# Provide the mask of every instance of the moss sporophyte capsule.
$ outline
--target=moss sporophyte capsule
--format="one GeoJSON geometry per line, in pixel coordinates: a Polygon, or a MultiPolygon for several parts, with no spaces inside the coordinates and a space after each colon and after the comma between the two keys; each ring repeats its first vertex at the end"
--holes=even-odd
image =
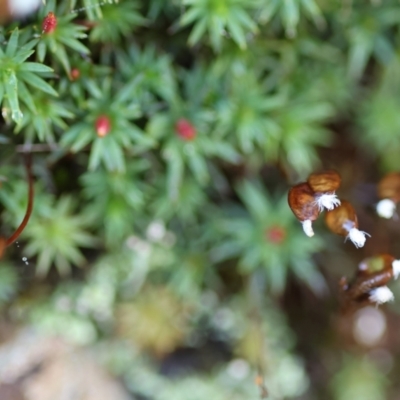
{"type": "Polygon", "coordinates": [[[397,203],[400,201],[400,172],[393,172],[384,176],[378,184],[378,196],[380,200],[377,205],[376,208],[378,215],[384,218],[388,219],[392,218],[395,212],[397,203]]]}
{"type": "Polygon", "coordinates": [[[331,210],[337,206],[340,205],[340,201],[337,197],[335,193],[338,188],[339,188],[341,181],[340,175],[336,171],[330,170],[320,173],[316,173],[312,174],[308,177],[307,182],[315,194],[315,200],[321,212],[324,209],[331,210]]]}
{"type": "Polygon", "coordinates": [[[303,229],[307,236],[311,237],[315,234],[312,228],[312,222],[316,220],[321,212],[325,209],[331,210],[340,205],[340,201],[334,192],[339,188],[341,180],[340,175],[335,171],[329,170],[319,173],[312,174],[308,177],[307,182],[300,183],[294,186],[289,190],[288,201],[291,210],[302,224],[303,229]]]}
{"type": "Polygon", "coordinates": [[[367,303],[382,304],[394,300],[394,295],[386,285],[393,279],[397,279],[400,273],[400,260],[397,260],[392,256],[388,254],[383,254],[365,259],[359,264],[355,277],[349,285],[345,277],[341,279],[340,284],[344,298],[345,304],[353,303],[362,304],[367,303]]]}
{"type": "Polygon", "coordinates": [[[339,235],[344,236],[352,241],[357,248],[364,246],[366,239],[366,235],[370,236],[368,233],[358,230],[358,219],[354,209],[350,202],[342,199],[341,205],[336,208],[332,210],[327,212],[325,216],[325,221],[328,228],[334,233],[339,235]]]}
{"type": "Polygon", "coordinates": [[[312,222],[316,220],[320,213],[320,209],[315,200],[315,194],[311,188],[308,183],[304,182],[296,185],[292,187],[289,191],[288,196],[288,202],[291,209],[297,218],[302,224],[304,232],[307,236],[311,237],[315,234],[312,228],[312,222]]]}

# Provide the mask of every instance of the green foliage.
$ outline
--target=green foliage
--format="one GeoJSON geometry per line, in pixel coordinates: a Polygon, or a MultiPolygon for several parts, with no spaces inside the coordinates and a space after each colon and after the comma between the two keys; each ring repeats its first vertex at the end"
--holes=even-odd
{"type": "Polygon", "coordinates": [[[347,22],[350,47],[349,54],[348,74],[353,78],[359,78],[364,70],[373,53],[377,60],[385,64],[389,63],[395,52],[393,44],[387,32],[389,30],[398,25],[400,21],[400,13],[397,7],[393,7],[377,8],[367,4],[365,7],[360,8],[360,13],[353,13],[347,22]]]}
{"type": "MultiPolygon", "coordinates": [[[[84,32],[86,28],[73,23],[72,20],[77,16],[71,13],[70,15],[56,16],[57,20],[57,26],[53,33],[42,33],[37,48],[38,61],[43,62],[49,50],[63,67],[69,75],[71,69],[67,49],[69,49],[82,54],[88,54],[89,50],[79,39],[87,38],[84,32]]],[[[39,15],[43,19],[50,11],[55,10],[55,0],[48,2],[39,15]]]]}
{"type": "Polygon", "coordinates": [[[53,263],[61,274],[68,274],[71,263],[78,266],[83,266],[85,259],[77,247],[93,247],[96,243],[95,238],[86,231],[89,221],[81,216],[73,215],[74,203],[71,197],[65,197],[61,198],[55,202],[51,198],[41,198],[35,211],[35,214],[24,233],[29,243],[25,250],[27,257],[37,256],[37,270],[39,274],[46,274],[53,263]]]}
{"type": "Polygon", "coordinates": [[[189,36],[188,41],[190,45],[197,44],[207,31],[209,32],[211,44],[217,50],[221,49],[223,37],[227,32],[238,45],[242,49],[246,48],[246,33],[255,33],[257,30],[257,26],[250,16],[247,9],[255,5],[254,1],[244,0],[183,0],[183,5],[188,7],[186,11],[183,15],[180,22],[183,27],[193,23],[194,25],[189,36]]]}
{"type": "Polygon", "coordinates": [[[111,42],[116,43],[129,33],[134,28],[143,25],[146,21],[138,11],[138,2],[132,1],[121,2],[119,6],[107,5],[102,8],[98,7],[101,12],[102,16],[96,23],[90,34],[90,39],[94,42],[111,42]]]}
{"type": "Polygon", "coordinates": [[[0,267],[0,305],[2,305],[11,299],[15,295],[17,291],[18,281],[18,277],[14,266],[8,263],[1,262],[0,267]]]}
{"type": "Polygon", "coordinates": [[[29,112],[34,113],[36,110],[34,97],[26,85],[57,97],[57,92],[45,81],[40,77],[53,70],[49,67],[42,64],[27,61],[34,52],[33,48],[37,43],[36,39],[28,42],[20,41],[20,34],[18,28],[15,28],[12,33],[7,44],[4,48],[0,47],[0,73],[1,77],[0,92],[0,104],[3,103],[3,114],[8,120],[13,121],[18,124],[22,122],[23,115],[20,108],[19,101],[21,100],[29,108],[29,112]]]}
{"type": "Polygon", "coordinates": [[[316,237],[311,241],[301,232],[299,232],[297,222],[288,208],[286,196],[282,197],[277,201],[270,199],[268,194],[248,182],[239,185],[238,192],[248,212],[239,210],[228,218],[218,221],[217,229],[221,230],[227,238],[213,250],[213,255],[218,260],[234,257],[239,257],[239,267],[244,275],[261,268],[264,272],[268,286],[276,293],[284,289],[288,267],[300,278],[304,280],[316,291],[321,291],[324,286],[322,278],[317,272],[310,258],[312,253],[322,248],[322,241],[316,237]]]}
{"type": "Polygon", "coordinates": [[[259,19],[264,23],[268,23],[273,17],[278,16],[285,29],[286,36],[293,37],[297,34],[297,28],[299,24],[301,15],[303,13],[307,16],[312,18],[317,26],[321,28],[325,25],[325,22],[317,2],[313,0],[287,0],[283,1],[275,0],[268,1],[264,0],[258,0],[260,11],[259,19]]]}
{"type": "Polygon", "coordinates": [[[382,160],[383,167],[388,170],[395,169],[400,167],[399,160],[395,155],[400,149],[399,145],[400,123],[399,115],[397,111],[400,105],[398,95],[400,89],[399,62],[398,55],[391,60],[391,61],[375,90],[370,92],[368,97],[363,102],[359,114],[359,126],[363,133],[363,142],[367,151],[371,153],[376,152],[387,155],[382,160]]]}
{"type": "Polygon", "coordinates": [[[383,394],[383,389],[385,385],[385,377],[373,363],[367,359],[363,360],[353,357],[345,357],[343,369],[334,377],[333,384],[333,390],[335,394],[335,400],[345,400],[350,396],[354,398],[361,399],[361,398],[382,400],[385,398],[383,394]]]}
{"type": "MultiPolygon", "coordinates": [[[[287,205],[287,189],[318,168],[337,168],[344,178],[339,195],[355,203],[361,229],[368,229],[376,222],[370,213],[374,200],[353,186],[378,164],[385,171],[399,168],[400,103],[399,10],[397,0],[378,1],[282,0],[47,0],[36,14],[0,28],[0,186],[2,236],[8,237],[23,219],[27,202],[26,174],[16,153],[31,152],[35,185],[34,212],[17,246],[7,248],[0,266],[0,304],[15,320],[27,321],[48,332],[63,335],[75,343],[96,346],[135,397],[153,400],[259,398],[261,388],[253,383],[259,372],[272,399],[301,398],[360,399],[373,392],[374,399],[386,398],[383,376],[373,365],[352,356],[339,360],[338,342],[355,343],[330,318],[337,315],[337,280],[360,262],[359,252],[354,256],[337,249],[319,225],[314,238],[307,238],[287,205]],[[201,355],[201,366],[189,365],[190,373],[173,380],[159,373],[171,359],[185,350],[201,355]],[[58,23],[52,32],[43,32],[43,20],[52,11],[58,23]],[[210,341],[227,351],[221,358],[207,351],[210,341]],[[307,375],[319,359],[328,372],[307,375]],[[20,260],[28,256],[28,266],[20,260]]],[[[391,224],[390,238],[397,244],[397,231],[391,224]]],[[[372,234],[372,238],[382,238],[382,230],[372,234]]],[[[352,327],[352,319],[342,324],[352,327]]]]}
{"type": "Polygon", "coordinates": [[[131,120],[137,119],[141,115],[138,106],[133,103],[129,103],[127,98],[129,94],[122,90],[115,94],[111,79],[105,79],[99,86],[94,80],[88,88],[89,93],[91,97],[86,103],[86,109],[81,111],[81,121],[72,126],[62,137],[62,144],[69,147],[73,152],[77,152],[81,150],[89,144],[92,144],[91,152],[89,162],[89,169],[94,170],[102,163],[111,171],[125,171],[125,163],[124,150],[129,149],[134,154],[149,147],[153,144],[152,140],[144,135],[140,128],[131,123],[131,120]],[[104,115],[110,120],[111,130],[106,137],[100,137],[96,132],[95,126],[97,118],[104,115]]]}
{"type": "Polygon", "coordinates": [[[218,116],[207,104],[208,96],[207,89],[204,89],[204,82],[207,78],[204,70],[199,68],[190,73],[183,73],[182,92],[181,97],[175,97],[168,112],[158,112],[153,115],[147,127],[149,135],[158,140],[162,148],[162,155],[167,165],[167,180],[168,190],[171,198],[178,196],[179,191],[186,167],[190,170],[199,183],[203,186],[210,178],[207,162],[207,158],[218,157],[223,160],[235,163],[239,160],[239,156],[235,149],[216,132],[209,134],[218,116]],[[188,141],[178,135],[176,125],[181,118],[189,120],[195,131],[195,136],[192,140],[188,141]]]}
{"type": "Polygon", "coordinates": [[[144,186],[139,180],[138,174],[148,167],[146,162],[142,162],[132,166],[127,173],[98,171],[85,173],[81,178],[84,197],[88,200],[90,205],[86,208],[86,213],[98,228],[104,228],[104,233],[107,243],[116,246],[128,236],[132,232],[134,224],[142,211],[145,199],[144,186]],[[93,201],[95,205],[93,208],[93,201]]]}
{"type": "Polygon", "coordinates": [[[160,107],[157,101],[157,95],[166,101],[172,102],[177,94],[177,84],[172,65],[172,61],[170,55],[160,53],[152,44],[141,50],[137,45],[132,44],[128,47],[127,52],[118,51],[117,58],[118,68],[125,83],[125,87],[129,90],[134,90],[135,96],[140,103],[143,111],[146,115],[150,115],[160,107]]]}
{"type": "MultiPolygon", "coordinates": [[[[23,234],[28,241],[28,245],[24,249],[24,257],[36,257],[37,274],[46,275],[53,263],[61,275],[69,274],[71,263],[81,267],[86,261],[78,247],[92,247],[97,243],[95,239],[87,230],[91,221],[87,218],[73,214],[76,204],[71,196],[65,196],[57,200],[51,195],[39,192],[37,187],[33,215],[23,234]]],[[[8,216],[15,227],[19,225],[25,212],[27,197],[26,182],[19,181],[15,184],[4,187],[0,194],[0,199],[13,214],[8,216]]]]}
{"type": "Polygon", "coordinates": [[[54,133],[54,130],[66,130],[68,126],[64,119],[72,119],[75,115],[67,109],[65,103],[53,100],[51,100],[47,94],[38,93],[35,97],[35,105],[36,113],[24,112],[21,123],[16,128],[15,132],[17,133],[23,130],[26,137],[32,143],[37,135],[38,140],[42,142],[55,143],[56,141],[54,133]]]}

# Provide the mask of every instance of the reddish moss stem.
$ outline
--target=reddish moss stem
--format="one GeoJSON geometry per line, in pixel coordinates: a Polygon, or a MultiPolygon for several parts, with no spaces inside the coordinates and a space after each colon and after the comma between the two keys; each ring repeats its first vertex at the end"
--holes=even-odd
{"type": "Polygon", "coordinates": [[[32,167],[31,156],[29,155],[26,159],[26,166],[28,178],[28,202],[26,212],[24,217],[21,223],[14,233],[7,239],[6,244],[7,247],[16,241],[25,228],[30,218],[33,209],[34,189],[32,171],[32,167]]]}

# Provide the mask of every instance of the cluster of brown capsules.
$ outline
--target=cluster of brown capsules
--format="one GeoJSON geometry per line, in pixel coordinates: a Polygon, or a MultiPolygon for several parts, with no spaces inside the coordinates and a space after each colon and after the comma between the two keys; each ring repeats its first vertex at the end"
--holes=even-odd
{"type": "MultiPolygon", "coordinates": [[[[340,187],[341,180],[340,175],[334,171],[330,170],[325,172],[311,174],[306,181],[293,186],[290,190],[288,196],[289,206],[297,218],[302,224],[304,232],[309,236],[313,236],[312,222],[318,218],[322,211],[326,210],[325,219],[326,225],[332,232],[349,238],[357,248],[362,247],[365,243],[368,233],[358,230],[358,221],[356,213],[350,202],[338,198],[335,191],[340,187]]],[[[400,274],[400,261],[387,253],[364,259],[359,265],[353,280],[349,284],[346,278],[341,279],[340,286],[344,304],[346,308],[352,305],[381,304],[394,300],[394,295],[386,284],[393,279],[397,279],[400,274]]],[[[395,214],[397,204],[400,200],[400,173],[394,172],[385,176],[378,184],[378,195],[380,199],[376,207],[378,215],[385,218],[392,218],[395,214]]]]}
{"type": "Polygon", "coordinates": [[[358,221],[356,213],[351,203],[345,200],[341,200],[336,196],[336,191],[340,186],[341,180],[340,175],[335,171],[329,170],[321,173],[314,173],[309,176],[306,182],[299,183],[290,189],[288,195],[288,202],[291,209],[297,218],[302,224],[305,234],[311,238],[314,234],[312,224],[324,210],[326,210],[325,221],[328,228],[334,233],[350,239],[356,247],[363,247],[365,243],[367,233],[358,229],[358,221]]]}

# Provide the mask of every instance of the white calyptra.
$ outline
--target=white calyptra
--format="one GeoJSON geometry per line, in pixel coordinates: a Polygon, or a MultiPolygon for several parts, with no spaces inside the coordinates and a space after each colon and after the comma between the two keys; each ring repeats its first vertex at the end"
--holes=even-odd
{"type": "Polygon", "coordinates": [[[19,18],[19,17],[23,17],[35,11],[39,6],[41,1],[39,0],[8,0],[8,4],[11,16],[19,18]]]}
{"type": "Polygon", "coordinates": [[[304,233],[309,237],[310,237],[314,236],[314,232],[312,226],[312,221],[310,220],[306,220],[302,222],[302,225],[304,233]]]}
{"type": "Polygon", "coordinates": [[[357,248],[363,247],[365,243],[366,239],[366,235],[370,236],[369,234],[363,231],[361,231],[356,228],[351,228],[348,235],[345,239],[349,238],[357,248]]]}
{"type": "Polygon", "coordinates": [[[369,293],[369,300],[379,305],[394,300],[394,296],[391,290],[386,286],[382,286],[371,290],[369,293]]]}
{"type": "Polygon", "coordinates": [[[316,196],[315,198],[315,202],[318,207],[318,208],[321,213],[325,207],[328,210],[333,210],[333,209],[341,204],[340,200],[339,200],[334,192],[330,192],[332,193],[324,193],[316,196]]]}
{"type": "Polygon", "coordinates": [[[394,279],[397,279],[400,274],[400,260],[394,260],[392,263],[393,275],[394,279]]]}
{"type": "Polygon", "coordinates": [[[395,212],[396,206],[396,205],[392,200],[388,199],[384,199],[380,201],[379,201],[377,205],[376,204],[376,209],[379,216],[388,219],[392,218],[395,212]]]}
{"type": "Polygon", "coordinates": [[[366,239],[366,235],[370,237],[371,235],[363,231],[361,231],[356,228],[355,227],[355,223],[352,221],[347,220],[346,223],[343,224],[343,228],[348,231],[348,234],[345,240],[350,239],[354,245],[358,248],[363,247],[365,243],[366,239]]]}

